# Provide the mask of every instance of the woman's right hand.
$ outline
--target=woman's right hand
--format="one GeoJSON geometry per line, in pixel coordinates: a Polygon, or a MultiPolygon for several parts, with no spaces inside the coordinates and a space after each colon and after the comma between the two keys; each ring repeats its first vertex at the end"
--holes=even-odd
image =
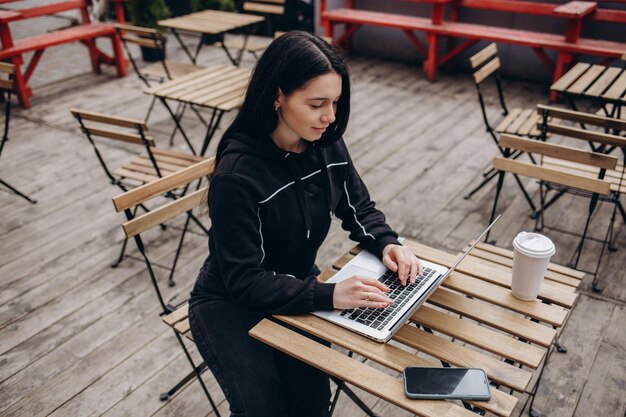
{"type": "Polygon", "coordinates": [[[353,276],[335,285],[333,297],[333,305],[335,309],[347,309],[360,307],[379,308],[385,308],[394,302],[384,294],[390,291],[387,287],[376,279],[359,276],[353,276]]]}

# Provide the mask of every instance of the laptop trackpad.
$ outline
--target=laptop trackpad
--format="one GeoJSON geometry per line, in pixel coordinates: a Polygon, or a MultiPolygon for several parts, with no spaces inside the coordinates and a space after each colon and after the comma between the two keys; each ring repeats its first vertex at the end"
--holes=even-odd
{"type": "Polygon", "coordinates": [[[341,270],[341,276],[336,278],[335,282],[340,282],[353,276],[357,275],[362,277],[366,277],[374,279],[378,279],[380,277],[380,273],[366,269],[353,265],[348,265],[341,270]]]}

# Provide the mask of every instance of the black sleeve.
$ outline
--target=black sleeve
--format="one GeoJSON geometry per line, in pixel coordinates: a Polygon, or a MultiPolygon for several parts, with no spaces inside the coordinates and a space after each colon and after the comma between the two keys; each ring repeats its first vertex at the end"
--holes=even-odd
{"type": "Polygon", "coordinates": [[[343,184],[343,194],[334,213],[342,220],[342,228],[350,233],[350,238],[360,244],[379,258],[382,258],[382,251],[387,244],[400,244],[397,234],[387,225],[384,214],[375,207],[375,203],[371,200],[367,188],[358,174],[347,151],[348,169],[347,176],[343,184]]]}
{"type": "Polygon", "coordinates": [[[232,174],[222,174],[213,178],[209,190],[209,210],[212,226],[212,231],[217,259],[225,285],[231,297],[249,309],[269,314],[302,314],[316,310],[333,309],[332,301],[334,285],[319,283],[314,275],[300,279],[284,274],[280,274],[264,269],[263,264],[264,254],[260,229],[259,205],[244,182],[232,174]]]}

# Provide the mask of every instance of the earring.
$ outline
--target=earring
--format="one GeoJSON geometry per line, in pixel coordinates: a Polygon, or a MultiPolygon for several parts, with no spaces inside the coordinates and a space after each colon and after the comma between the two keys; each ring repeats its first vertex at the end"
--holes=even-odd
{"type": "Polygon", "coordinates": [[[274,107],[275,112],[278,112],[279,106],[279,105],[280,104],[276,103],[275,102],[274,107]]]}

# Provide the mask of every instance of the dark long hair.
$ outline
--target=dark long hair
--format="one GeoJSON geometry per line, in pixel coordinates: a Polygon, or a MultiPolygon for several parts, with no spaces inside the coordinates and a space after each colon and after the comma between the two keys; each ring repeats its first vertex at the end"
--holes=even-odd
{"type": "MultiPolygon", "coordinates": [[[[342,77],[342,92],[337,104],[335,120],[327,129],[320,140],[316,142],[318,146],[328,146],[341,138],[347,126],[350,112],[350,83],[348,70],[340,51],[319,37],[310,33],[301,31],[291,31],[275,39],[262,54],[255,68],[246,92],[245,99],[237,116],[224,133],[223,138],[239,133],[265,140],[277,126],[278,118],[274,105],[279,89],[287,96],[291,93],[305,87],[308,82],[319,76],[334,72],[342,77]]],[[[222,140],[217,151],[218,162],[223,150],[224,140],[222,140]]]]}

